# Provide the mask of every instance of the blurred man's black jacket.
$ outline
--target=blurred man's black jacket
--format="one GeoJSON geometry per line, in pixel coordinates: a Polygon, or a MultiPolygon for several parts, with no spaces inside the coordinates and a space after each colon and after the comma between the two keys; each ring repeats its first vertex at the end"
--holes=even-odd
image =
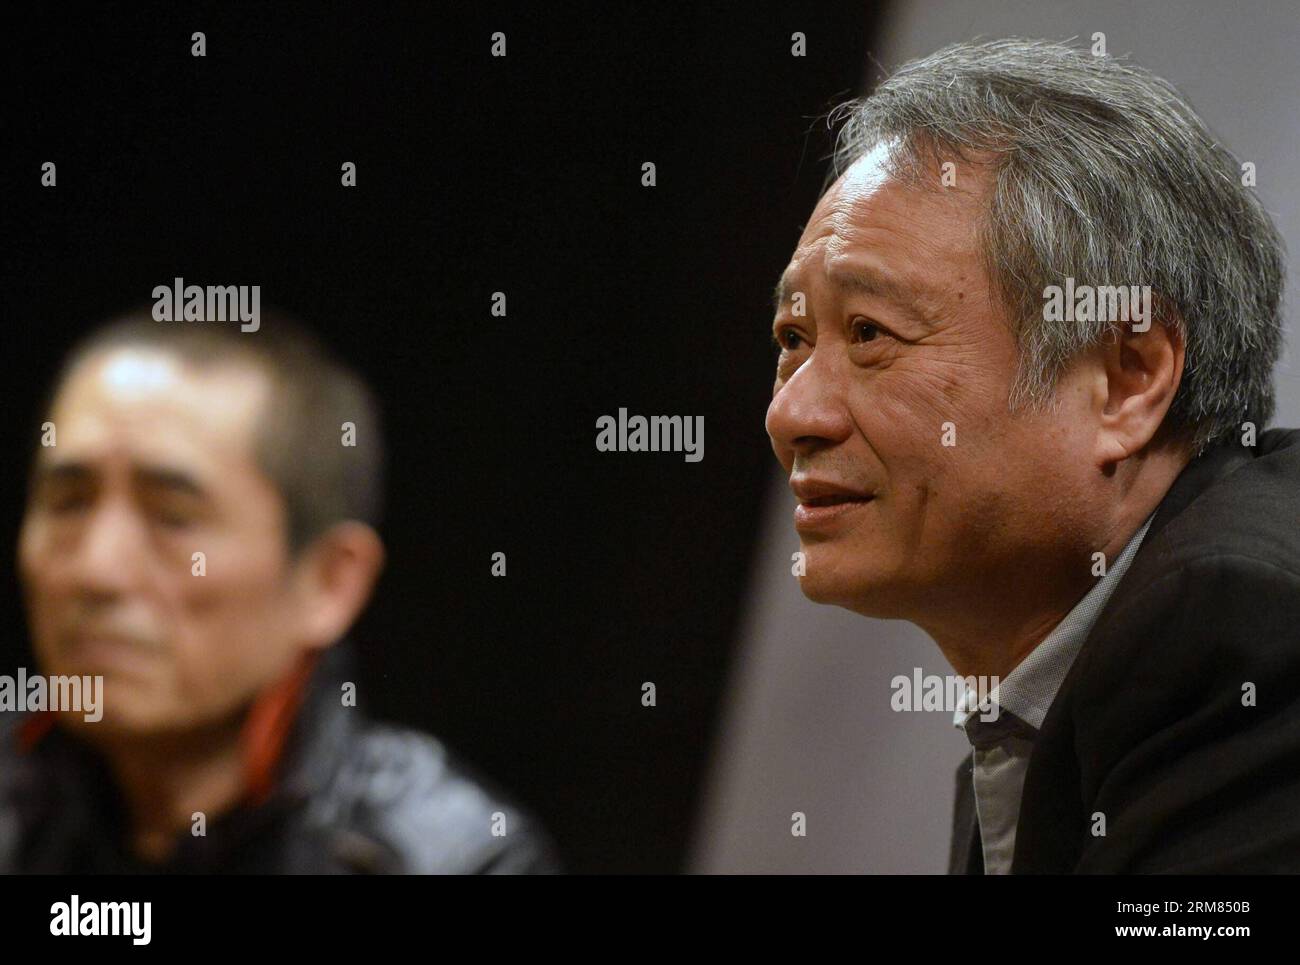
{"type": "Polygon", "coordinates": [[[371,723],[354,707],[344,707],[341,691],[349,663],[346,644],[333,649],[314,669],[269,795],[208,820],[204,836],[182,835],[175,853],[165,864],[146,864],[128,853],[124,812],[108,770],[96,753],[55,727],[29,750],[20,749],[19,732],[27,715],[4,714],[0,724],[0,873],[527,873],[559,870],[550,841],[531,819],[454,761],[438,741],[417,732],[371,723]]]}
{"type": "MultiPolygon", "coordinates": [[[[1025,778],[1012,873],[1185,873],[1300,872],[1300,430],[1273,429],[1261,434],[1254,449],[1232,442],[1207,452],[1187,466],[1164,499],[1135,558],[1085,642],[1037,736],[1025,778]]],[[[983,870],[969,756],[959,769],[950,872],[980,874],[983,870]]]]}

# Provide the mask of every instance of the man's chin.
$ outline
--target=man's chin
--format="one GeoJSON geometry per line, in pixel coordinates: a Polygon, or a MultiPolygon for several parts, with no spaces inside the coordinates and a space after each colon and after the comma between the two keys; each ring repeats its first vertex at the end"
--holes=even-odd
{"type": "Polygon", "coordinates": [[[857,581],[849,581],[833,576],[815,573],[811,568],[808,573],[800,577],[799,582],[801,590],[808,599],[819,604],[854,608],[860,588],[857,581]]]}
{"type": "Polygon", "coordinates": [[[884,579],[872,578],[869,574],[855,573],[851,577],[841,573],[830,572],[810,565],[805,574],[799,577],[800,589],[809,600],[818,604],[842,607],[864,616],[887,619],[899,617],[893,604],[895,598],[884,579]]]}
{"type": "Polygon", "coordinates": [[[123,677],[113,674],[105,674],[97,720],[87,720],[82,713],[65,713],[60,715],[60,725],[85,737],[88,742],[110,741],[114,742],[164,733],[172,727],[176,716],[175,701],[169,700],[159,685],[133,677],[123,677]]]}
{"type": "Polygon", "coordinates": [[[139,739],[146,739],[166,731],[163,715],[139,709],[126,710],[110,703],[99,720],[87,720],[82,713],[64,713],[60,715],[60,726],[66,730],[75,733],[88,743],[99,745],[110,744],[139,739]]]}

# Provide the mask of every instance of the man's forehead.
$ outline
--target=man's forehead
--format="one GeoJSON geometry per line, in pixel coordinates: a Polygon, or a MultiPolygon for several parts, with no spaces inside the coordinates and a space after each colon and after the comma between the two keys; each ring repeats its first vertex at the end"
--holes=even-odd
{"type": "Polygon", "coordinates": [[[950,193],[939,184],[936,164],[936,186],[918,186],[896,177],[885,148],[879,147],[846,169],[819,201],[774,292],[774,303],[782,305],[794,290],[814,276],[823,276],[839,287],[895,299],[943,286],[946,270],[958,262],[971,262],[972,268],[977,259],[974,230],[977,201],[984,187],[984,172],[974,175],[963,191],[950,193]]]}
{"type": "Polygon", "coordinates": [[[918,167],[897,168],[892,150],[879,147],[855,161],[827,190],[815,207],[804,233],[805,238],[830,228],[849,233],[864,222],[891,216],[932,218],[941,223],[970,222],[979,211],[989,185],[990,169],[985,163],[945,162],[936,156],[922,155],[918,167]]]}
{"type": "Polygon", "coordinates": [[[270,391],[265,376],[253,366],[236,363],[197,367],[172,353],[147,346],[130,346],[99,351],[78,362],[58,389],[50,416],[55,425],[60,447],[110,442],[132,443],[145,448],[219,449],[242,450],[251,447],[255,426],[270,391]]]}
{"type": "Polygon", "coordinates": [[[853,205],[861,202],[898,183],[893,162],[893,146],[881,143],[855,161],[831,184],[814,208],[813,220],[827,209],[838,214],[850,213],[853,205]]]}

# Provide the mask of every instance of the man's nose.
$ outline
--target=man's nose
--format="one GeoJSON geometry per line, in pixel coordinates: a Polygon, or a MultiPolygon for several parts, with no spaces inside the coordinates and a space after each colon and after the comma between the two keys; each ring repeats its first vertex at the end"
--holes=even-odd
{"type": "Polygon", "coordinates": [[[778,457],[788,466],[788,456],[838,444],[847,439],[852,430],[852,421],[844,403],[843,388],[837,375],[831,368],[829,359],[818,359],[814,352],[784,383],[776,392],[769,406],[766,419],[766,428],[778,457]]]}
{"type": "Polygon", "coordinates": [[[72,568],[74,578],[82,590],[99,595],[117,595],[129,590],[137,576],[141,564],[144,538],[139,522],[127,507],[104,505],[91,510],[73,553],[72,568]]]}

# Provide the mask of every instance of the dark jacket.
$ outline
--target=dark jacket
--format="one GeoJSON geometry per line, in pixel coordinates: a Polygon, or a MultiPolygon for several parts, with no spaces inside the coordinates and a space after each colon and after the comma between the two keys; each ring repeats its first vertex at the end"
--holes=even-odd
{"type": "Polygon", "coordinates": [[[464,770],[437,740],[417,732],[373,723],[340,699],[348,661],[344,648],[336,648],[314,669],[268,794],[219,816],[209,816],[204,836],[182,834],[175,855],[163,865],[143,864],[125,849],[124,811],[105,765],[96,753],[59,729],[52,729],[28,750],[20,749],[19,733],[28,715],[5,714],[0,722],[0,873],[508,873],[556,871],[558,865],[550,842],[530,818],[464,770]]]}
{"type": "MultiPolygon", "coordinates": [[[[1012,873],[1187,873],[1300,872],[1300,430],[1273,429],[1261,434],[1252,449],[1230,441],[1189,463],[1163,500],[1133,562],[1087,637],[1036,738],[1026,774],[1012,865],[1012,873]]],[[[959,769],[950,872],[979,874],[983,869],[968,756],[959,769]]]]}

